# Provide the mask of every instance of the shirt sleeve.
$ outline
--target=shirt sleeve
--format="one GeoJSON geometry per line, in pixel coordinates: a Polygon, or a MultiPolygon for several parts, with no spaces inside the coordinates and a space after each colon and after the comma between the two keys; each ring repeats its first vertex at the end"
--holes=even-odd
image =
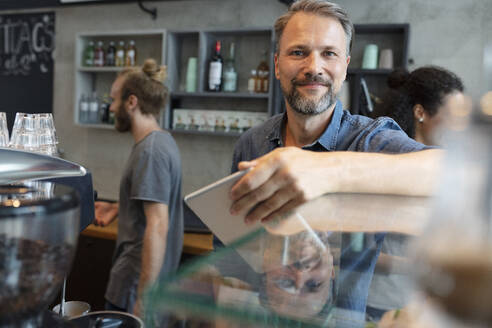
{"type": "Polygon", "coordinates": [[[169,204],[172,185],[171,165],[171,161],[168,154],[161,150],[154,147],[145,149],[140,155],[133,170],[131,193],[130,198],[136,200],[152,201],[167,204],[169,204]]]}
{"type": "Polygon", "coordinates": [[[394,153],[406,153],[435,148],[427,146],[416,141],[407,136],[405,132],[401,129],[395,121],[386,117],[382,117],[375,120],[371,126],[364,130],[357,144],[357,150],[367,152],[394,153]]]}

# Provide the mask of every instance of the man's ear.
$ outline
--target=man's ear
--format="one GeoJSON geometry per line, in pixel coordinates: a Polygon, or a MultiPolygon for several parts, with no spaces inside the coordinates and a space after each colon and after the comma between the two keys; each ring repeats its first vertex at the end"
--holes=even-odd
{"type": "Polygon", "coordinates": [[[126,102],[128,106],[128,110],[129,109],[133,111],[137,106],[138,108],[138,99],[135,95],[131,94],[128,98],[126,102]]]}

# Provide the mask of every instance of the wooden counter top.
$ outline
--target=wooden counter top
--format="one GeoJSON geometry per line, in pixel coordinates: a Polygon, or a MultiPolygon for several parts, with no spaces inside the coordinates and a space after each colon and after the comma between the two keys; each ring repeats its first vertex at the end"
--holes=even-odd
{"type": "MultiPolygon", "coordinates": [[[[213,250],[213,238],[212,234],[185,233],[183,243],[183,252],[188,254],[199,255],[205,254],[213,250]]],[[[90,224],[86,229],[82,231],[81,235],[92,237],[112,240],[116,240],[118,231],[118,220],[114,220],[112,223],[105,227],[95,226],[94,224],[90,224]]]]}

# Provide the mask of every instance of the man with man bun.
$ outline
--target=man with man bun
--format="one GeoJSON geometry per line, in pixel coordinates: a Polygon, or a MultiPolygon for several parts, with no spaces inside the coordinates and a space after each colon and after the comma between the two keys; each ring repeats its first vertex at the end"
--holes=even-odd
{"type": "Polygon", "coordinates": [[[166,274],[177,269],[181,255],[183,238],[183,213],[181,197],[181,164],[179,150],[172,136],[160,128],[157,117],[165,103],[167,95],[167,89],[162,82],[165,77],[165,67],[159,67],[153,59],[147,59],[142,68],[132,68],[122,71],[113,83],[111,90],[112,103],[110,109],[115,115],[115,127],[120,132],[131,132],[135,142],[121,178],[118,209],[112,204],[98,202],[96,208],[96,223],[100,225],[108,225],[118,213],[118,237],[108,286],[105,294],[107,309],[132,312],[138,316],[143,315],[142,297],[144,290],[162,274],[166,274]]]}

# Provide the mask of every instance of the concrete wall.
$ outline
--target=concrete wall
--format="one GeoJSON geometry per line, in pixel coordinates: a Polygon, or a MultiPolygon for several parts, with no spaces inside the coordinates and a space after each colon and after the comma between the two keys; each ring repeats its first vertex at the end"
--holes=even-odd
{"type": "MultiPolygon", "coordinates": [[[[108,198],[117,198],[119,179],[132,144],[130,134],[123,135],[114,131],[82,128],[73,125],[74,81],[74,43],[76,32],[163,28],[176,29],[254,27],[270,26],[276,17],[285,11],[286,6],[275,0],[181,0],[183,1],[145,2],[149,7],[158,7],[158,18],[155,22],[146,14],[139,10],[136,4],[73,6],[56,9],[56,45],[54,110],[57,129],[66,158],[83,164],[93,172],[95,187],[101,196],[108,198]]],[[[454,71],[462,77],[468,90],[474,97],[482,90],[483,53],[486,44],[492,42],[490,35],[492,26],[488,18],[492,16],[492,2],[488,0],[408,0],[404,1],[388,0],[340,0],[339,3],[347,9],[355,23],[411,23],[409,56],[416,63],[409,68],[432,64],[444,66],[454,71]]],[[[183,190],[185,194],[225,175],[229,172],[235,138],[203,136],[190,136],[177,135],[176,139],[181,151],[183,163],[183,190]]]]}

